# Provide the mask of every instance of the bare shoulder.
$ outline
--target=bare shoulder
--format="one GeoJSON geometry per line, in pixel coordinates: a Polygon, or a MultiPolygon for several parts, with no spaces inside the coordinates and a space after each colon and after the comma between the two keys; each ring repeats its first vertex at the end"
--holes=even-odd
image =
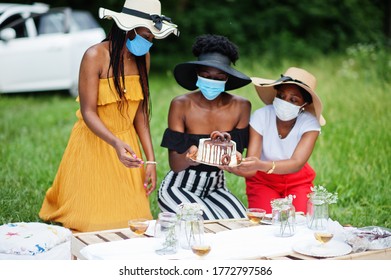
{"type": "Polygon", "coordinates": [[[250,103],[250,101],[246,98],[239,95],[233,94],[229,94],[231,97],[233,101],[240,103],[250,103]]]}
{"type": "Polygon", "coordinates": [[[107,42],[102,42],[88,48],[85,52],[82,59],[81,64],[81,73],[86,74],[97,74],[100,78],[103,73],[107,73],[110,60],[109,50],[107,42]]]}
{"type": "Polygon", "coordinates": [[[83,56],[83,60],[99,62],[104,61],[108,58],[109,58],[109,53],[108,42],[101,42],[90,47],[86,50],[83,56]]]}
{"type": "Polygon", "coordinates": [[[187,93],[187,94],[180,95],[173,98],[171,102],[171,106],[176,106],[187,107],[192,101],[192,97],[191,93],[187,93]]]}
{"type": "Polygon", "coordinates": [[[237,95],[233,94],[229,94],[230,98],[230,103],[234,105],[235,106],[241,107],[243,109],[251,109],[251,103],[247,98],[237,95]]]}

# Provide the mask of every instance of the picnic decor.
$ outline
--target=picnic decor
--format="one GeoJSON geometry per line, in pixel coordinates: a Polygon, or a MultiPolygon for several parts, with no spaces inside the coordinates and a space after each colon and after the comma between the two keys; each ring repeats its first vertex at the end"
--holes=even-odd
{"type": "Polygon", "coordinates": [[[181,248],[190,250],[192,246],[196,243],[196,237],[201,235],[199,233],[204,231],[204,221],[202,215],[203,211],[201,205],[194,203],[183,203],[178,206],[177,213],[178,220],[179,224],[179,243],[181,248]]]}
{"type": "Polygon", "coordinates": [[[295,234],[295,208],[292,203],[295,196],[289,195],[288,197],[275,199],[271,201],[272,213],[272,225],[275,226],[275,230],[274,235],[281,237],[287,237],[291,236],[295,234]]]}
{"type": "Polygon", "coordinates": [[[156,253],[160,255],[165,255],[176,254],[178,245],[177,228],[177,217],[175,213],[165,212],[161,212],[158,216],[155,227],[155,232],[154,237],[157,238],[157,244],[155,250],[156,253]]]}
{"type": "Polygon", "coordinates": [[[330,204],[336,203],[338,199],[338,193],[332,193],[328,192],[324,186],[318,185],[320,186],[315,186],[311,188],[311,192],[308,196],[309,199],[307,203],[307,224],[308,228],[315,230],[324,230],[326,229],[329,217],[328,206],[330,204]]]}

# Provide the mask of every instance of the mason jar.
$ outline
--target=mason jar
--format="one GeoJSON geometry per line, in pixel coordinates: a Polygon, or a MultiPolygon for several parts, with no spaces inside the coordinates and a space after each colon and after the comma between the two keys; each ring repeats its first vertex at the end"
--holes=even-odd
{"type": "Polygon", "coordinates": [[[181,248],[188,250],[196,243],[196,239],[203,235],[204,231],[204,220],[201,214],[191,214],[189,215],[182,215],[179,221],[179,243],[181,248]]]}
{"type": "Polygon", "coordinates": [[[165,212],[161,212],[158,216],[155,226],[155,233],[154,235],[156,243],[155,248],[155,252],[160,255],[164,255],[173,254],[177,253],[178,245],[178,239],[177,216],[175,213],[165,212]]]}
{"type": "Polygon", "coordinates": [[[307,205],[307,211],[306,218],[307,226],[309,229],[316,230],[326,230],[329,217],[329,215],[328,204],[324,195],[313,193],[311,193],[308,200],[307,205]]]}
{"type": "Polygon", "coordinates": [[[282,198],[280,199],[275,199],[276,203],[280,207],[272,207],[272,225],[274,228],[274,235],[280,237],[289,237],[294,235],[296,230],[295,213],[295,208],[292,203],[292,202],[282,198]]]}

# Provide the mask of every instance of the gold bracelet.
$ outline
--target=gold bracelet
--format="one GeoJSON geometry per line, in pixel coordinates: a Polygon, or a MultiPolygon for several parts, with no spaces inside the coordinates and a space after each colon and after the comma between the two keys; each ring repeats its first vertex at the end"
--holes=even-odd
{"type": "Polygon", "coordinates": [[[157,165],[157,162],[155,161],[146,161],[145,164],[150,164],[157,165]]]}
{"type": "Polygon", "coordinates": [[[276,166],[274,161],[272,161],[272,168],[267,171],[266,173],[268,174],[272,174],[274,171],[276,166]]]}

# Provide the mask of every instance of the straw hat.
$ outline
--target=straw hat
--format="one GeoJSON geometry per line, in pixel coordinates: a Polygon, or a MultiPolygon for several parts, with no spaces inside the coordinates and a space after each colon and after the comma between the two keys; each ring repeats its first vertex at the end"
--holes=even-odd
{"type": "Polygon", "coordinates": [[[242,87],[250,83],[251,79],[244,74],[236,70],[230,66],[231,60],[226,56],[220,53],[215,52],[211,53],[204,53],[199,55],[197,61],[192,61],[179,64],[175,66],[174,72],[174,76],[179,85],[189,90],[193,90],[197,89],[196,83],[197,81],[197,66],[207,66],[211,67],[216,68],[228,74],[228,79],[225,85],[225,90],[231,90],[242,87]]]}
{"type": "Polygon", "coordinates": [[[303,69],[298,68],[294,67],[290,67],[278,80],[272,80],[254,77],[251,78],[252,81],[261,100],[267,105],[272,103],[278,91],[273,87],[281,84],[294,84],[302,88],[308,92],[312,97],[313,103],[306,105],[305,109],[309,112],[316,116],[321,126],[325,125],[326,121],[322,115],[323,106],[321,101],[319,97],[315,92],[316,84],[316,78],[310,73],[303,69]]]}
{"type": "Polygon", "coordinates": [[[162,39],[173,33],[177,36],[179,36],[179,32],[176,25],[171,22],[171,19],[161,14],[161,4],[159,0],[126,0],[122,11],[119,13],[103,8],[99,8],[99,17],[102,19],[113,19],[119,28],[125,31],[128,31],[138,27],[145,27],[149,29],[155,37],[157,39],[162,39]]]}

